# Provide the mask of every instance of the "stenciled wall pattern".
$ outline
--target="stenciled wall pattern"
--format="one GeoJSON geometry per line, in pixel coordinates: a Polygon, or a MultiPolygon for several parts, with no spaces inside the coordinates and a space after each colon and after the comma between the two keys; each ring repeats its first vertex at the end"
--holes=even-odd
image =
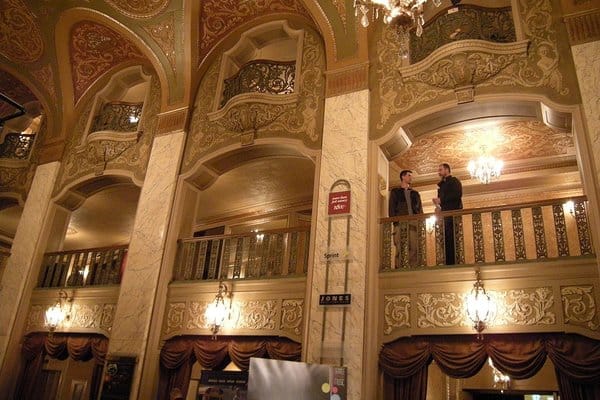
{"type": "Polygon", "coordinates": [[[496,43],[467,40],[450,43],[437,50],[417,64],[405,66],[401,57],[401,44],[397,34],[394,30],[380,24],[375,33],[376,37],[372,57],[374,63],[371,73],[371,101],[374,111],[371,118],[371,138],[379,138],[389,131],[397,120],[412,113],[446,101],[471,101],[473,96],[460,91],[466,86],[473,86],[475,95],[497,93],[517,92],[541,95],[561,104],[574,104],[580,102],[576,84],[573,64],[568,54],[569,48],[564,28],[559,19],[560,11],[556,0],[518,0],[518,10],[513,10],[513,14],[518,14],[524,38],[530,42],[496,43]]]}
{"type": "Polygon", "coordinates": [[[238,104],[228,109],[225,115],[212,122],[207,114],[215,110],[215,103],[221,99],[217,91],[221,58],[216,59],[207,71],[200,85],[194,110],[191,120],[188,141],[185,151],[182,172],[186,171],[193,167],[197,160],[204,155],[226,145],[240,142],[240,134],[251,128],[249,116],[258,127],[254,138],[279,137],[299,139],[310,148],[320,148],[324,102],[324,84],[325,56],[322,41],[316,32],[309,28],[305,28],[305,33],[300,83],[297,100],[284,104],[272,104],[262,101],[251,101],[238,104]]]}
{"type": "Polygon", "coordinates": [[[140,181],[144,179],[146,166],[149,158],[157,122],[157,116],[160,110],[160,86],[157,78],[154,74],[151,79],[150,93],[147,104],[144,105],[143,117],[138,128],[142,133],[137,143],[133,140],[121,141],[107,140],[83,141],[93,104],[93,99],[85,106],[65,147],[65,151],[54,193],[55,194],[74,181],[87,175],[100,174],[105,170],[122,170],[131,171],[136,179],[140,181]]]}
{"type": "MultiPolygon", "coordinates": [[[[600,337],[600,318],[597,305],[597,289],[594,285],[578,284],[576,285],[556,285],[500,290],[486,290],[494,305],[490,313],[486,332],[515,330],[525,327],[529,329],[533,327],[543,331],[576,331],[594,337],[600,337]]],[[[457,328],[461,331],[474,333],[473,324],[466,313],[465,304],[468,292],[410,292],[392,293],[383,296],[383,340],[387,342],[402,336],[429,333],[451,329],[454,334],[457,328]]]]}
{"type": "MultiPolygon", "coordinates": [[[[272,298],[270,299],[249,299],[232,301],[229,316],[225,321],[222,330],[228,334],[245,334],[282,335],[301,342],[304,304],[304,300],[299,298],[272,298]]],[[[172,301],[167,303],[165,318],[162,334],[163,338],[186,334],[209,334],[211,326],[206,319],[205,315],[207,307],[213,299],[196,301],[192,300],[172,301]]]]}

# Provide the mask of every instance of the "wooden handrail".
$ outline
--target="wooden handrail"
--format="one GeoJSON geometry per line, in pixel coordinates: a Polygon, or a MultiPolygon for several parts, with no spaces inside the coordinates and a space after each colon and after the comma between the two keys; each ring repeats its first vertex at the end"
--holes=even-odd
{"type": "Polygon", "coordinates": [[[111,250],[126,249],[129,247],[129,243],[125,245],[112,246],[93,248],[79,249],[63,251],[49,252],[44,254],[45,256],[58,255],[70,254],[90,252],[94,251],[95,252],[101,252],[111,250]]]}
{"type": "Polygon", "coordinates": [[[258,234],[274,234],[285,233],[302,232],[306,232],[310,231],[311,226],[299,226],[299,227],[275,229],[255,232],[251,232],[240,234],[233,234],[215,235],[199,237],[189,238],[183,238],[178,241],[182,243],[193,242],[208,240],[228,239],[242,237],[249,237],[254,236],[258,234]]]}
{"type": "Polygon", "coordinates": [[[468,215],[478,213],[484,213],[496,211],[502,211],[518,209],[524,209],[539,206],[539,207],[557,204],[571,200],[575,202],[580,201],[587,201],[587,195],[573,197],[550,199],[550,200],[531,202],[509,205],[490,207],[445,211],[440,211],[432,213],[417,214],[408,216],[383,217],[379,219],[379,223],[422,220],[433,215],[443,217],[451,216],[468,215]]]}

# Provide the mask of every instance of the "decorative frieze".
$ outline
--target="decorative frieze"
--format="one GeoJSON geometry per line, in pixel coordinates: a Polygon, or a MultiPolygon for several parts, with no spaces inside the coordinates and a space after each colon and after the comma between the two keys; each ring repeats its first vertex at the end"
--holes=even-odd
{"type": "Polygon", "coordinates": [[[572,325],[581,326],[594,331],[598,330],[600,325],[598,313],[596,305],[594,289],[593,285],[583,285],[579,286],[567,286],[561,287],[561,298],[563,306],[564,318],[565,324],[572,325]]]}
{"type": "Polygon", "coordinates": [[[410,295],[404,294],[400,294],[398,295],[384,296],[384,334],[389,335],[394,329],[401,328],[411,328],[410,313],[410,295]]]}
{"type": "MultiPolygon", "coordinates": [[[[96,332],[104,334],[108,336],[111,330],[116,307],[116,303],[90,302],[79,302],[75,301],[70,308],[64,310],[69,317],[57,327],[56,331],[77,332],[96,332]]],[[[41,331],[47,331],[48,329],[45,325],[45,311],[54,304],[33,304],[30,308],[27,318],[25,332],[41,331]]]]}
{"type": "MultiPolygon", "coordinates": [[[[233,300],[230,304],[228,299],[225,304],[229,305],[229,313],[222,328],[233,333],[237,331],[253,331],[259,334],[265,334],[284,335],[296,340],[301,339],[304,305],[303,299],[250,299],[246,300],[233,300]]],[[[168,337],[184,334],[206,334],[212,327],[205,317],[206,309],[213,299],[202,301],[176,301],[168,303],[163,330],[163,336],[168,337]]]]}

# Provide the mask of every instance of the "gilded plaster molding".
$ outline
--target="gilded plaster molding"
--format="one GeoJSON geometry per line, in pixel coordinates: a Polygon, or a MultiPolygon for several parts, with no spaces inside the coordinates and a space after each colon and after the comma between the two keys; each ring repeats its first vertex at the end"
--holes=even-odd
{"type": "MultiPolygon", "coordinates": [[[[69,314],[70,318],[62,323],[56,330],[58,332],[90,332],[101,333],[109,337],[112,326],[116,307],[116,303],[109,303],[89,301],[81,302],[76,301],[70,309],[69,314]]],[[[48,329],[45,325],[45,311],[55,303],[50,303],[46,304],[31,304],[27,318],[25,332],[44,331],[48,329]]]]}
{"type": "Polygon", "coordinates": [[[298,81],[302,83],[297,91],[297,96],[285,97],[291,103],[277,104],[265,104],[263,99],[257,100],[253,97],[247,97],[243,103],[236,104],[216,113],[209,114],[220,99],[216,92],[219,86],[218,81],[220,73],[221,58],[216,59],[209,67],[200,85],[194,110],[192,114],[182,171],[188,171],[204,155],[214,151],[219,148],[241,141],[246,144],[252,143],[254,139],[271,138],[289,138],[302,140],[308,147],[315,148],[320,146],[321,129],[323,116],[325,83],[322,72],[325,67],[325,57],[323,47],[317,33],[307,28],[303,42],[301,76],[298,81]]]}
{"type": "Polygon", "coordinates": [[[145,19],[153,17],[161,13],[169,4],[171,0],[139,0],[133,1],[111,0],[104,0],[122,14],[128,17],[138,19],[145,19]]]}
{"type": "Polygon", "coordinates": [[[356,91],[363,90],[368,88],[368,83],[369,63],[362,63],[335,70],[326,71],[326,97],[332,97],[356,91]]]}
{"type": "Polygon", "coordinates": [[[5,0],[0,11],[0,26],[2,26],[0,33],[0,54],[12,61],[16,63],[30,63],[35,62],[40,59],[44,52],[44,42],[34,14],[29,9],[21,0],[5,0]]]}
{"type": "Polygon", "coordinates": [[[371,75],[372,87],[371,103],[378,112],[372,114],[372,137],[377,138],[385,134],[393,125],[395,121],[409,114],[443,102],[451,101],[453,96],[458,103],[474,100],[476,95],[517,91],[539,95],[559,103],[568,104],[580,101],[575,86],[572,62],[563,53],[568,51],[568,44],[562,34],[564,28],[555,14],[552,0],[519,0],[519,17],[523,24],[524,41],[512,43],[496,43],[473,40],[458,41],[441,47],[419,63],[406,67],[399,55],[401,51],[396,32],[392,29],[381,27],[376,31],[376,61],[371,75]],[[434,69],[435,73],[428,71],[425,66],[434,69]],[[399,75],[392,71],[402,71],[399,75]],[[453,93],[458,88],[464,90],[453,93]]]}
{"type": "Polygon", "coordinates": [[[410,295],[405,294],[384,296],[384,334],[389,335],[394,329],[409,328],[411,327],[410,316],[410,295]]]}
{"type": "Polygon", "coordinates": [[[580,326],[597,332],[600,327],[600,319],[596,305],[596,295],[594,291],[594,286],[590,285],[581,285],[579,286],[565,286],[561,287],[561,295],[565,324],[580,326]]]}
{"type": "MultiPolygon", "coordinates": [[[[270,299],[243,299],[231,301],[227,300],[225,304],[230,304],[229,314],[221,329],[228,334],[236,334],[240,332],[252,332],[252,334],[271,335],[281,335],[289,337],[295,340],[300,340],[302,331],[304,301],[300,299],[272,298],[270,299]]],[[[190,300],[172,301],[168,302],[163,327],[162,335],[164,339],[177,335],[188,334],[206,334],[210,332],[211,326],[205,317],[206,310],[213,298],[205,300],[195,301],[190,300]]]]}
{"type": "Polygon", "coordinates": [[[566,25],[570,43],[572,45],[576,45],[590,42],[600,40],[600,10],[596,9],[588,12],[573,15],[565,16],[564,19],[566,25]]]}
{"type": "Polygon", "coordinates": [[[167,134],[172,132],[181,131],[185,130],[185,126],[187,121],[188,111],[188,107],[178,109],[174,110],[165,112],[158,114],[158,119],[156,133],[157,136],[167,134]]]}
{"type": "Polygon", "coordinates": [[[69,137],[54,192],[55,195],[63,190],[66,186],[86,176],[102,175],[104,170],[112,170],[131,171],[136,179],[143,180],[147,163],[149,158],[158,119],[157,115],[160,109],[160,88],[157,76],[152,76],[147,103],[144,106],[144,118],[140,121],[144,124],[137,129],[143,133],[138,141],[136,136],[125,140],[113,140],[101,139],[89,142],[84,139],[85,133],[90,120],[93,106],[91,101],[85,106],[76,123],[73,132],[69,137]]]}
{"type": "Polygon", "coordinates": [[[176,70],[175,27],[175,12],[171,12],[167,14],[157,22],[143,27],[156,42],[166,57],[174,72],[176,70]]]}

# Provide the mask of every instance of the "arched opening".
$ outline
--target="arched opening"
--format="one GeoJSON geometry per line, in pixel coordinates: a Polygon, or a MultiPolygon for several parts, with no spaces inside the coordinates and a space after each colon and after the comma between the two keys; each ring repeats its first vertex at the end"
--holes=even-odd
{"type": "Polygon", "coordinates": [[[303,275],[306,271],[315,169],[314,161],[294,147],[280,144],[265,144],[242,148],[216,156],[203,163],[196,173],[186,178],[183,212],[180,238],[185,239],[180,246],[180,259],[175,268],[174,280],[250,278],[269,276],[303,275]]]}
{"type": "Polygon", "coordinates": [[[57,200],[46,249],[40,272],[38,287],[75,287],[112,285],[119,284],[126,264],[126,256],[140,193],[140,189],[127,178],[118,176],[105,176],[85,181],[71,188],[57,200]]]}
{"type": "Polygon", "coordinates": [[[387,233],[407,236],[414,236],[412,247],[419,247],[417,258],[401,253],[414,250],[391,245],[384,250],[386,268],[399,269],[406,255],[415,268],[448,264],[472,265],[483,261],[488,263],[581,255],[589,251],[578,249],[579,239],[575,238],[578,222],[587,225],[585,192],[582,179],[582,168],[579,164],[571,113],[553,110],[539,101],[508,100],[469,103],[434,112],[407,123],[382,144],[380,155],[381,216],[400,216],[403,212],[391,210],[400,205],[397,194],[402,186],[400,176],[401,171],[411,171],[410,189],[420,195],[419,215],[411,226],[397,228],[397,223],[388,227],[387,233]],[[439,197],[441,177],[438,170],[442,163],[449,163],[449,174],[459,180],[462,202],[460,207],[438,209],[432,200],[439,197]],[[501,173],[488,179],[480,171],[469,171],[469,165],[493,158],[502,163],[501,173]],[[531,236],[520,243],[514,234],[531,236]],[[533,237],[546,234],[546,239],[536,242],[533,237]],[[456,215],[440,217],[440,210],[456,215]],[[581,217],[579,221],[575,210],[578,206],[581,217]],[[452,256],[444,250],[453,247],[452,256]],[[435,254],[435,248],[443,252],[435,254]]]}

